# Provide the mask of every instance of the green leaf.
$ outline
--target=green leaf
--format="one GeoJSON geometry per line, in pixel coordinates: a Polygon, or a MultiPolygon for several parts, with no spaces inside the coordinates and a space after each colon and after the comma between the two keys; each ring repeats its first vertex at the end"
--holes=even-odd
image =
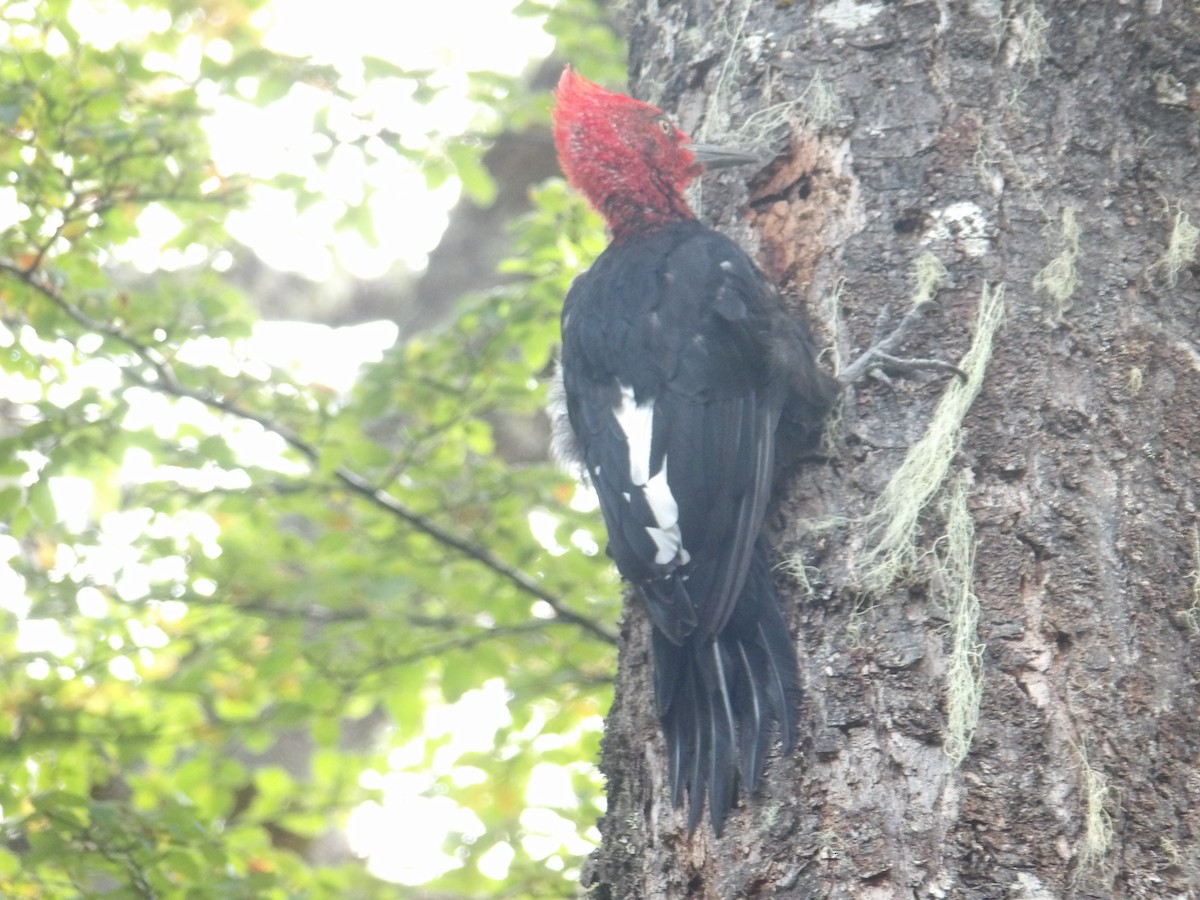
{"type": "Polygon", "coordinates": [[[21,862],[18,856],[5,848],[0,848],[0,878],[4,878],[12,876],[18,873],[21,869],[21,862]]]}
{"type": "Polygon", "coordinates": [[[479,206],[488,207],[496,197],[496,184],[482,163],[480,147],[468,141],[450,142],[446,147],[446,153],[462,185],[464,194],[479,206]]]}
{"type": "MultiPolygon", "coordinates": [[[[276,846],[274,827],[306,836],[341,826],[368,792],[358,781],[368,768],[385,775],[393,761],[506,837],[517,853],[503,885],[478,871],[479,846],[451,837],[461,868],[415,890],[567,897],[575,886],[522,848],[520,820],[529,773],[541,754],[523,730],[537,720],[555,758],[569,767],[594,758],[596,735],[578,725],[606,705],[613,649],[563,625],[526,633],[533,600],[462,547],[478,547],[570,598],[597,597],[595,615],[617,616],[620,591],[607,560],[575,552],[549,558],[530,535],[528,511],[541,508],[561,519],[559,542],[579,527],[599,531],[598,519],[562,507],[572,488],[545,463],[504,459],[500,427],[530,429],[544,393],[530,384],[554,350],[559,309],[571,276],[603,247],[602,225],[559,181],[538,189],[533,210],[512,228],[515,280],[488,295],[449,302],[439,327],[400,343],[343,395],[246,358],[259,302],[300,317],[312,288],[255,264],[229,234],[230,213],[269,188],[292,210],[323,203],[334,165],[359,156],[365,196],[336,223],[378,244],[371,212],[381,172],[398,162],[421,169],[432,186],[457,177],[470,203],[490,204],[497,188],[481,162],[491,128],[545,124],[547,98],[508,74],[468,73],[472,133],[464,136],[398,128],[372,97],[411,90],[416,103],[446,101],[442,74],[371,56],[340,71],[271,50],[258,30],[255,0],[217,18],[165,0],[135,4],[144,24],[102,50],[69,23],[70,0],[6,7],[8,52],[0,55],[0,156],[15,220],[0,235],[0,256],[37,274],[0,273],[0,368],[13,393],[13,426],[0,441],[0,518],[10,543],[0,570],[27,620],[58,625],[39,634],[48,650],[18,651],[15,613],[0,632],[1,732],[20,736],[0,749],[0,800],[21,854],[0,850],[0,892],[29,897],[67,885],[110,885],[113,896],[265,897],[394,895],[362,866],[327,866],[276,846]],[[313,151],[266,186],[213,161],[206,138],[213,109],[262,109],[283,97],[313,103],[313,151]],[[464,711],[443,708],[469,691],[500,680],[511,720],[461,783],[431,770],[435,753],[458,745],[464,711]],[[124,263],[145,225],[165,209],[181,223],[168,247],[207,255],[195,268],[134,272],[124,263]],[[201,71],[175,79],[155,62],[196,57],[201,71]],[[315,448],[321,464],[278,446],[285,433],[315,448]],[[455,538],[448,543],[429,533],[428,522],[455,538]],[[364,97],[348,94],[364,78],[364,97]]],[[[525,4],[570,46],[586,41],[620,68],[615,39],[594,34],[602,19],[589,1],[565,0],[553,7],[525,4]]],[[[596,816],[590,801],[577,812],[581,834],[596,816]]],[[[554,864],[569,870],[579,862],[559,853],[554,864]]]]}
{"type": "Polygon", "coordinates": [[[374,80],[384,78],[398,78],[408,80],[423,80],[434,74],[435,69],[412,69],[404,67],[390,60],[368,55],[364,55],[361,59],[364,77],[369,80],[374,80]]]}
{"type": "Polygon", "coordinates": [[[32,485],[27,492],[26,499],[29,508],[36,518],[44,525],[53,525],[57,518],[57,511],[49,487],[49,479],[42,477],[32,485]]]}

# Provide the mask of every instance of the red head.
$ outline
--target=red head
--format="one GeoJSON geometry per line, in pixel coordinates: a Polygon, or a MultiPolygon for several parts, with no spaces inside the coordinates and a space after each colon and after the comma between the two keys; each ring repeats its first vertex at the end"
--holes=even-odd
{"type": "Polygon", "coordinates": [[[616,240],[652,223],[694,218],[682,192],[704,169],[693,152],[688,138],[654,106],[606,90],[572,71],[568,65],[556,89],[553,132],[560,165],[567,179],[607,221],[616,240]]]}

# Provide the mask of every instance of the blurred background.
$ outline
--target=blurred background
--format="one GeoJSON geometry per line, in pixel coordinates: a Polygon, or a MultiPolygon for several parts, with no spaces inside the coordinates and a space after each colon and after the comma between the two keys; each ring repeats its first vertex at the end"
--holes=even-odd
{"type": "Polygon", "coordinates": [[[570,897],[605,805],[595,762],[613,669],[620,596],[591,499],[549,462],[543,402],[569,280],[604,247],[602,227],[559,180],[548,131],[549,91],[567,60],[596,81],[622,86],[624,46],[612,11],[600,0],[399,4],[385,0],[46,0],[0,4],[0,897],[570,897]]]}

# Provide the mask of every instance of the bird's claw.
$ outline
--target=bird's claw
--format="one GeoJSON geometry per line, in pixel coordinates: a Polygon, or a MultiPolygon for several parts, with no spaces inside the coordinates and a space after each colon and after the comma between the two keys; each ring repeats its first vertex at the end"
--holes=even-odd
{"type": "Polygon", "coordinates": [[[877,318],[874,344],[840,372],[838,379],[845,387],[867,376],[878,378],[890,385],[892,381],[886,376],[885,369],[907,375],[920,371],[935,371],[952,373],[965,380],[966,374],[955,365],[939,359],[897,357],[892,352],[903,340],[927,311],[939,305],[934,301],[930,300],[914,305],[895,328],[883,335],[885,321],[889,318],[890,307],[885,307],[877,318]]]}
{"type": "Polygon", "coordinates": [[[874,352],[865,374],[878,379],[890,385],[892,380],[886,376],[886,371],[894,371],[906,375],[922,371],[934,371],[950,373],[965,381],[967,377],[965,372],[951,363],[935,358],[903,358],[880,352],[874,352]]]}

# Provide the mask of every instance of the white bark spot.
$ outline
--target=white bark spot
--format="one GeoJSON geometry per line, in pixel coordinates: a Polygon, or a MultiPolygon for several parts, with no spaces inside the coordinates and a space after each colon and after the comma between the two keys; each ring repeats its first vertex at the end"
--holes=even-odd
{"type": "Polygon", "coordinates": [[[921,238],[921,244],[944,242],[951,242],[968,257],[979,257],[987,253],[990,245],[989,233],[991,228],[984,211],[975,203],[968,201],[961,201],[949,205],[932,213],[933,223],[921,238]]]}
{"type": "Polygon", "coordinates": [[[853,31],[871,23],[886,8],[880,3],[857,3],[852,0],[836,0],[838,1],[824,6],[818,14],[819,18],[828,25],[837,30],[844,31],[853,31]]]}

